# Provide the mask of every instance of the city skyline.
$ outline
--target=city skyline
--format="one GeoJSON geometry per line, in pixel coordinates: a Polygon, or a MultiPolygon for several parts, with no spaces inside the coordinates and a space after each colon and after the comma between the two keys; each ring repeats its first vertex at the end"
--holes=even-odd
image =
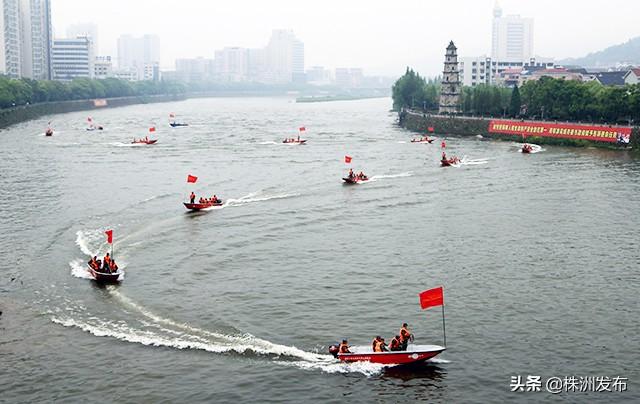
{"type": "MultiPolygon", "coordinates": [[[[259,2],[239,1],[231,5],[192,0],[181,3],[179,7],[172,3],[161,3],[145,0],[129,3],[117,0],[107,3],[73,0],[52,0],[52,17],[56,36],[64,35],[68,25],[91,22],[98,26],[101,54],[116,56],[117,52],[117,37],[121,35],[158,34],[161,39],[161,69],[174,69],[174,59],[199,57],[212,58],[216,49],[227,47],[260,48],[265,47],[272,29],[291,29],[306,46],[305,65],[335,67],[360,66],[369,74],[399,75],[408,64],[427,76],[439,75],[442,44],[454,40],[459,48],[459,54],[464,57],[491,53],[492,14],[495,0],[468,1],[457,13],[453,22],[447,4],[410,1],[402,7],[389,3],[348,2],[344,4],[332,1],[321,4],[300,4],[285,0],[264,4],[259,2]]],[[[499,3],[505,15],[516,14],[535,20],[535,54],[558,59],[581,56],[627,40],[640,34],[634,20],[634,8],[640,9],[640,5],[613,0],[596,15],[585,10],[583,2],[573,1],[557,2],[541,0],[534,4],[519,0],[503,0],[499,3]],[[615,20],[615,30],[599,29],[615,20]]]]}

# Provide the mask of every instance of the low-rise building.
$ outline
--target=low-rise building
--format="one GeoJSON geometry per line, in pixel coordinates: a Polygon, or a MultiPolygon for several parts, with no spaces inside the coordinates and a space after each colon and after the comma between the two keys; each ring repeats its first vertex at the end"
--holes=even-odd
{"type": "Polygon", "coordinates": [[[631,84],[631,85],[640,83],[640,68],[632,68],[625,74],[624,79],[625,83],[627,84],[631,84]]]}
{"type": "Polygon", "coordinates": [[[553,68],[554,64],[553,59],[543,58],[532,58],[527,61],[510,61],[494,60],[490,57],[485,55],[477,57],[463,57],[459,63],[462,83],[466,86],[475,86],[479,84],[496,84],[496,76],[505,70],[522,68],[526,70],[553,68]]]}
{"type": "Polygon", "coordinates": [[[595,80],[601,84],[605,86],[621,86],[625,85],[625,76],[627,73],[627,71],[614,71],[612,72],[599,72],[595,74],[595,80]]]}
{"type": "Polygon", "coordinates": [[[114,70],[112,75],[116,78],[126,81],[138,81],[138,73],[137,69],[131,68],[133,69],[124,69],[114,70]]]}
{"type": "Polygon", "coordinates": [[[112,76],[113,67],[112,63],[111,56],[96,56],[94,63],[94,76],[92,77],[99,79],[103,79],[112,76]]]}

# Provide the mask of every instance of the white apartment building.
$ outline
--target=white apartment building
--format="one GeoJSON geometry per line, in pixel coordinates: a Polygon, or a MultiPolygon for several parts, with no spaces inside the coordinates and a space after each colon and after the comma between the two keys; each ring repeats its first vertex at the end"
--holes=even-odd
{"type": "Polygon", "coordinates": [[[475,86],[479,84],[496,84],[496,76],[508,69],[515,69],[531,67],[536,68],[542,68],[546,69],[555,67],[553,59],[547,58],[532,58],[527,61],[513,61],[495,60],[488,56],[484,55],[476,57],[463,57],[459,64],[460,78],[464,86],[475,86]]]}
{"type": "Polygon", "coordinates": [[[136,70],[138,78],[145,77],[146,66],[150,66],[160,61],[160,43],[158,35],[144,35],[141,37],[134,37],[130,35],[123,35],[118,38],[118,66],[120,70],[136,70]]]}
{"type": "Polygon", "coordinates": [[[496,4],[493,14],[492,37],[492,45],[491,58],[494,60],[499,60],[507,62],[520,62],[528,60],[533,57],[533,19],[529,18],[523,18],[518,15],[510,15],[503,17],[501,8],[496,4]]]}
{"type": "Polygon", "coordinates": [[[176,59],[175,64],[175,73],[178,78],[185,81],[195,81],[193,82],[208,80],[212,79],[215,71],[215,60],[201,57],[197,58],[181,59],[176,59]]]}
{"type": "Polygon", "coordinates": [[[224,49],[215,51],[215,70],[216,78],[218,81],[230,83],[243,82],[248,81],[248,49],[239,47],[225,47],[224,49]]]}
{"type": "Polygon", "coordinates": [[[111,56],[96,56],[94,63],[94,72],[93,77],[97,79],[103,79],[112,76],[113,71],[113,67],[112,63],[111,56]]]}
{"type": "Polygon", "coordinates": [[[80,37],[73,39],[56,39],[53,41],[52,54],[52,68],[54,80],[71,80],[75,78],[93,78],[94,72],[94,65],[95,59],[90,39],[86,37],[80,37]]]}
{"type": "Polygon", "coordinates": [[[0,74],[4,74],[13,78],[18,78],[22,76],[22,59],[20,11],[20,0],[0,0],[2,14],[0,14],[0,74]]]}
{"type": "Polygon", "coordinates": [[[21,28],[21,35],[22,77],[40,80],[51,79],[51,58],[52,32],[50,2],[49,0],[20,0],[21,28]]]}

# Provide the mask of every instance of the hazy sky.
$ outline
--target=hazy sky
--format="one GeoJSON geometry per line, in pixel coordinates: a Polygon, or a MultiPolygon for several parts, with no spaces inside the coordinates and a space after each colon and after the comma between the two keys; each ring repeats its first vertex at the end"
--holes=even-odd
{"type": "MultiPolygon", "coordinates": [[[[442,68],[444,50],[450,39],[454,40],[461,56],[474,56],[490,53],[492,13],[495,0],[404,0],[400,1],[356,0],[232,0],[52,0],[52,17],[55,35],[63,37],[69,24],[91,22],[97,24],[101,54],[117,57],[116,41],[119,35],[153,33],[161,36],[161,66],[172,70],[175,58],[203,56],[213,58],[214,50],[227,46],[261,47],[267,44],[272,28],[291,28],[305,45],[305,67],[316,65],[331,67],[364,67],[365,74],[400,75],[408,64],[427,76],[437,75],[442,68]]],[[[596,2],[577,0],[500,0],[504,15],[513,14],[534,18],[534,51],[536,55],[559,58],[580,56],[640,35],[640,0],[611,0],[596,2]]]]}

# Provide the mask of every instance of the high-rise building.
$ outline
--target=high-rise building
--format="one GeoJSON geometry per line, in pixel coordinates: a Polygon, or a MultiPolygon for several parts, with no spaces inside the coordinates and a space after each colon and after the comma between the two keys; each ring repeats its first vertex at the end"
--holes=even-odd
{"type": "Polygon", "coordinates": [[[454,114],[459,112],[460,102],[461,82],[460,84],[457,57],[457,49],[452,40],[446,50],[443,75],[441,85],[441,89],[439,105],[439,114],[454,114]]]}
{"type": "Polygon", "coordinates": [[[160,61],[160,41],[158,35],[144,35],[141,37],[134,37],[130,35],[124,35],[118,38],[118,66],[120,70],[135,70],[139,78],[145,77],[145,66],[150,66],[160,61]]]}
{"type": "Polygon", "coordinates": [[[268,80],[274,83],[288,83],[304,80],[304,44],[295,37],[293,31],[289,30],[273,30],[271,38],[266,48],[266,57],[268,80]]]}
{"type": "Polygon", "coordinates": [[[493,14],[492,39],[492,47],[491,58],[495,60],[515,62],[521,62],[529,60],[534,56],[533,51],[533,19],[529,18],[523,18],[518,15],[509,15],[505,17],[502,16],[502,10],[496,2],[493,14]]]}
{"type": "Polygon", "coordinates": [[[66,34],[66,38],[88,37],[92,41],[94,52],[99,55],[100,51],[98,37],[98,28],[96,24],[86,22],[88,23],[81,23],[73,24],[67,27],[66,34]]]}
{"type": "Polygon", "coordinates": [[[22,76],[22,68],[21,29],[20,0],[0,0],[2,14],[0,14],[0,73],[13,78],[18,78],[22,76]]]}
{"type": "Polygon", "coordinates": [[[336,86],[343,88],[356,88],[361,86],[364,76],[362,68],[335,68],[335,82],[336,86]]]}
{"type": "Polygon", "coordinates": [[[224,49],[215,51],[215,72],[217,80],[223,82],[241,82],[248,81],[248,60],[249,50],[245,48],[235,47],[225,47],[224,49]]]}
{"type": "Polygon", "coordinates": [[[20,0],[21,24],[21,38],[22,76],[29,78],[41,80],[51,78],[51,57],[52,35],[50,0],[20,0]]]}
{"type": "Polygon", "coordinates": [[[54,39],[52,50],[52,67],[54,80],[71,80],[75,78],[92,78],[94,75],[94,65],[95,59],[92,47],[92,43],[90,39],[86,37],[79,37],[74,39],[54,39]]]}

